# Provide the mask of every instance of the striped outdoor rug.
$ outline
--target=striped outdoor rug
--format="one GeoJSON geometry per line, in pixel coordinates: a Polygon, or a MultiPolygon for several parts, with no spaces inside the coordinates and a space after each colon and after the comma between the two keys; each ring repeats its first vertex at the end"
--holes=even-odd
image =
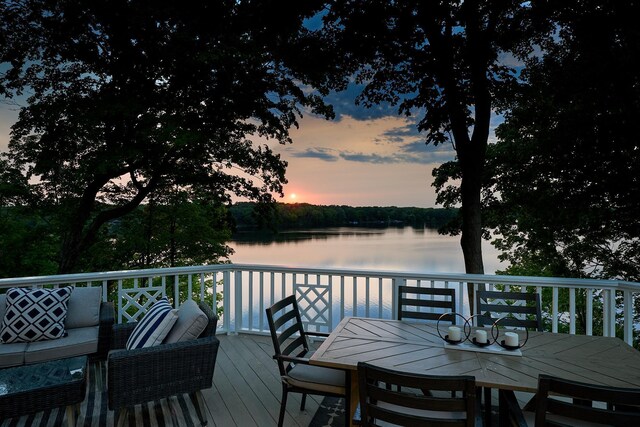
{"type": "MultiPolygon", "coordinates": [[[[136,406],[134,411],[128,411],[129,419],[128,426],[162,427],[179,426],[200,426],[195,409],[188,395],[184,395],[136,406]]],[[[103,361],[90,365],[88,374],[87,393],[76,421],[76,427],[109,427],[114,426],[114,412],[107,409],[106,379],[106,365],[103,361]]],[[[12,419],[0,420],[0,427],[58,427],[67,425],[64,407],[12,419]]]]}

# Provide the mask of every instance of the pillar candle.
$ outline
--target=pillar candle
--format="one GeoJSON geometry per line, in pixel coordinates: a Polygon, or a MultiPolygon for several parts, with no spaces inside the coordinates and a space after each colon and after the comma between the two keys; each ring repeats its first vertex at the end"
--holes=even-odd
{"type": "Polygon", "coordinates": [[[514,347],[519,345],[519,338],[517,333],[511,332],[506,332],[505,335],[505,344],[509,346],[513,346],[514,347]]]}
{"type": "Polygon", "coordinates": [[[475,331],[475,338],[477,343],[484,344],[487,342],[487,333],[485,330],[481,329],[475,331]]]}
{"type": "Polygon", "coordinates": [[[452,341],[460,341],[461,339],[461,329],[458,327],[454,326],[450,326],[448,329],[448,339],[452,341]]]}

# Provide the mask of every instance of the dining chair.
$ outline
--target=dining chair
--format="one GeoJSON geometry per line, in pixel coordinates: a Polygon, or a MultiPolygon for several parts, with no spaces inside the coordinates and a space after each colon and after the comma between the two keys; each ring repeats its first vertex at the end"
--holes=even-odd
{"type": "Polygon", "coordinates": [[[398,293],[398,305],[397,310],[398,316],[398,320],[430,320],[434,321],[438,320],[443,313],[451,312],[455,314],[444,319],[452,324],[456,324],[456,313],[455,289],[429,288],[424,288],[413,286],[400,286],[398,293]],[[429,311],[420,310],[426,307],[429,311]]]}
{"type": "Polygon", "coordinates": [[[475,378],[471,376],[437,376],[403,372],[375,366],[364,362],[359,362],[357,366],[360,398],[358,414],[360,415],[359,424],[366,427],[378,425],[382,422],[403,426],[453,426],[468,427],[482,424],[476,391],[475,378]],[[434,393],[445,392],[437,396],[423,394],[420,389],[425,387],[434,393]],[[395,386],[400,387],[402,391],[394,390],[395,386]]]}
{"type": "Polygon", "coordinates": [[[476,295],[478,312],[478,326],[489,326],[493,325],[495,321],[502,318],[500,325],[510,327],[521,327],[538,331],[543,331],[540,295],[537,293],[515,292],[491,291],[477,291],[476,295]]]}
{"type": "Polygon", "coordinates": [[[535,402],[535,411],[521,411],[512,391],[500,391],[500,403],[501,425],[528,426],[582,426],[586,427],[607,426],[640,426],[640,389],[609,387],[563,379],[541,374],[538,379],[538,391],[535,402]]]}
{"type": "MultiPolygon", "coordinates": [[[[523,328],[539,331],[543,330],[542,324],[541,303],[539,293],[492,291],[477,291],[476,295],[477,301],[478,314],[477,318],[478,326],[491,326],[498,320],[500,320],[500,325],[508,327],[523,328]]],[[[484,387],[485,417],[485,423],[489,425],[491,421],[492,391],[490,387],[484,387]]]]}
{"type": "Polygon", "coordinates": [[[291,295],[267,308],[266,313],[275,352],[274,358],[277,362],[281,377],[282,385],[282,395],[278,426],[282,427],[286,408],[288,392],[302,393],[300,411],[304,410],[307,394],[340,397],[345,398],[345,421],[347,426],[350,419],[350,377],[347,371],[310,365],[309,358],[312,353],[307,336],[317,336],[326,337],[330,334],[319,332],[305,332],[298,305],[295,296],[291,295]]]}

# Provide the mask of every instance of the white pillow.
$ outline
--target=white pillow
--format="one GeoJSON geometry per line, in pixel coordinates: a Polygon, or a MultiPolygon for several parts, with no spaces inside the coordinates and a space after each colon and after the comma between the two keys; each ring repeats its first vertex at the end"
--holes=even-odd
{"type": "Polygon", "coordinates": [[[187,300],[179,308],[177,321],[165,339],[163,343],[172,343],[197,339],[207,326],[209,320],[205,313],[201,310],[196,302],[192,300],[187,300]]]}
{"type": "Polygon", "coordinates": [[[149,310],[135,327],[126,344],[126,348],[130,350],[140,348],[149,347],[161,344],[175,323],[178,317],[177,310],[172,308],[166,297],[157,301],[149,310]]]}

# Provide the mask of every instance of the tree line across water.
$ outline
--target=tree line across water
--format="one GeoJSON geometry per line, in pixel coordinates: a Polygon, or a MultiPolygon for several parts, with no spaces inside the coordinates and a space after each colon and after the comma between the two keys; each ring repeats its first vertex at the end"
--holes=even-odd
{"type": "Polygon", "coordinates": [[[298,228],[323,227],[358,225],[398,225],[402,224],[430,228],[441,228],[454,219],[458,213],[458,209],[403,207],[356,207],[341,205],[331,205],[327,206],[302,203],[288,204],[278,203],[267,218],[256,215],[255,203],[247,202],[241,202],[233,205],[229,210],[237,229],[265,229],[280,230],[298,228]]]}
{"type": "MultiPolygon", "coordinates": [[[[79,257],[78,266],[79,271],[107,271],[125,269],[169,267],[224,262],[233,250],[226,245],[235,230],[259,230],[268,232],[296,228],[360,225],[386,226],[404,224],[419,227],[439,228],[457,216],[457,209],[424,208],[325,206],[306,204],[282,204],[261,205],[251,202],[241,202],[228,206],[190,199],[184,194],[176,192],[159,199],[155,198],[139,206],[132,212],[112,222],[96,236],[96,242],[79,257]]],[[[57,272],[59,262],[57,249],[65,237],[59,221],[66,213],[56,209],[34,209],[23,206],[0,207],[0,277],[11,277],[52,274],[57,272]]]]}

